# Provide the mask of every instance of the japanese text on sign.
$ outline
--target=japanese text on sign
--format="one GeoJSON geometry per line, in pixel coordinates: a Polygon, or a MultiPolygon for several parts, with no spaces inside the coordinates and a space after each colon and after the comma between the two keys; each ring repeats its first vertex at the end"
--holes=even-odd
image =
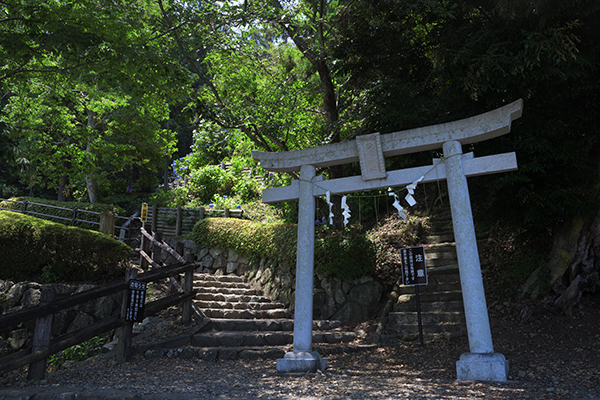
{"type": "Polygon", "coordinates": [[[424,249],[421,245],[416,247],[404,248],[401,249],[402,277],[403,285],[426,285],[428,282],[427,272],[425,260],[424,249]]]}
{"type": "Polygon", "coordinates": [[[146,289],[147,283],[139,281],[131,280],[129,282],[129,291],[128,304],[125,319],[128,321],[140,322],[144,319],[143,312],[145,301],[146,289]]]}
{"type": "Polygon", "coordinates": [[[141,216],[141,220],[142,222],[146,222],[147,220],[148,208],[148,204],[146,203],[142,203],[141,216]]]}

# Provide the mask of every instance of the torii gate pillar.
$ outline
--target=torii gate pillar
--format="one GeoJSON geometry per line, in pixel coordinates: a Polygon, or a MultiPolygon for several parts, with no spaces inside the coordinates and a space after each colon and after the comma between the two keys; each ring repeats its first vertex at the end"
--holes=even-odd
{"type": "Polygon", "coordinates": [[[296,270],[293,348],[293,352],[286,353],[283,359],[277,359],[277,372],[314,372],[318,370],[325,371],[327,364],[327,360],[320,357],[318,353],[312,351],[313,296],[315,227],[314,222],[316,200],[313,194],[313,180],[316,175],[316,168],[311,165],[303,165],[300,170],[299,195],[298,234],[297,238],[298,246],[296,265],[296,270]]]}
{"type": "Polygon", "coordinates": [[[481,272],[480,262],[467,182],[462,163],[462,147],[459,141],[450,141],[443,144],[443,152],[445,160],[446,175],[456,246],[463,300],[469,340],[470,352],[462,355],[456,365],[458,380],[480,380],[503,381],[507,379],[509,367],[508,362],[502,354],[493,352],[492,339],[481,272]]]}

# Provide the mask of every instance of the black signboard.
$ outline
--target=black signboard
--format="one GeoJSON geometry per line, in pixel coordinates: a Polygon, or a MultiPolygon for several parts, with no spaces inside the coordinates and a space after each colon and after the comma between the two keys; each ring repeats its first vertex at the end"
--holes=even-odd
{"type": "Polygon", "coordinates": [[[139,322],[143,321],[144,317],[143,315],[145,300],[147,283],[139,281],[133,280],[129,280],[129,289],[130,293],[128,298],[128,302],[126,314],[126,320],[128,321],[139,322]]]}
{"type": "Polygon", "coordinates": [[[402,278],[403,285],[426,285],[428,281],[424,250],[423,246],[415,246],[417,247],[401,248],[402,278]]]}

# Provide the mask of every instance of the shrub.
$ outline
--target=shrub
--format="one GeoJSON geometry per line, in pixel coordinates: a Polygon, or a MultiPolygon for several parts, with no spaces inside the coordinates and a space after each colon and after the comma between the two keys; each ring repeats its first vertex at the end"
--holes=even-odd
{"type": "Polygon", "coordinates": [[[93,231],[64,225],[9,211],[0,211],[0,253],[3,257],[3,263],[0,272],[0,279],[20,281],[25,280],[42,280],[43,277],[57,281],[71,282],[86,281],[102,281],[120,278],[124,274],[125,262],[131,249],[126,245],[106,235],[93,231]]]}
{"type": "Polygon", "coordinates": [[[229,194],[235,183],[235,180],[231,172],[220,168],[214,165],[208,165],[192,172],[188,186],[189,194],[204,203],[208,203],[215,194],[229,194]]]}
{"type": "MultiPolygon", "coordinates": [[[[245,220],[222,218],[207,218],[196,224],[190,237],[194,241],[214,247],[232,249],[238,253],[246,256],[255,255],[265,257],[278,262],[296,266],[297,228],[296,224],[270,223],[258,223],[245,220]]],[[[375,250],[371,242],[362,234],[352,231],[337,232],[328,230],[319,231],[319,236],[315,241],[315,273],[328,275],[332,274],[344,279],[354,279],[363,275],[372,275],[375,271],[375,250]]]]}

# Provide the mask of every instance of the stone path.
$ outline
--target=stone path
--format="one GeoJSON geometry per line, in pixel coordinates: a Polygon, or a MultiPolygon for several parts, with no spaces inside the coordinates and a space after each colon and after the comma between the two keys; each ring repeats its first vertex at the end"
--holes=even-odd
{"type": "MultiPolygon", "coordinates": [[[[197,273],[194,277],[194,289],[198,290],[195,303],[207,317],[189,333],[158,341],[134,346],[134,353],[150,358],[180,358],[208,360],[229,360],[242,359],[249,360],[282,358],[291,348],[293,341],[294,320],[288,317],[289,311],[280,303],[274,301],[243,281],[243,278],[233,275],[214,275],[197,273]]],[[[367,334],[361,331],[347,331],[341,321],[313,321],[313,337],[314,349],[321,354],[330,354],[370,347],[361,343],[361,339],[367,334]]]]}

